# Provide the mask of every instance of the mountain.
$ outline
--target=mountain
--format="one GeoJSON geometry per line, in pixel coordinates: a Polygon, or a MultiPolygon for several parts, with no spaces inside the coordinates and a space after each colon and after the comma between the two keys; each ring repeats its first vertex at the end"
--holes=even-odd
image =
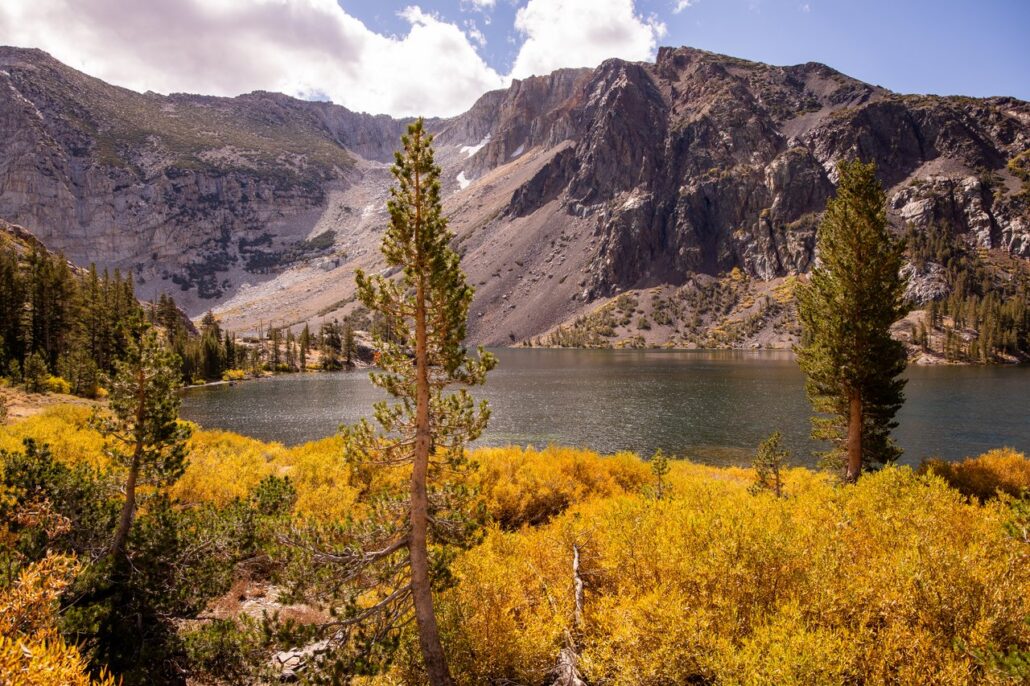
{"type": "MultiPolygon", "coordinates": [[[[661,48],[654,64],[609,60],[595,69],[561,70],[486,94],[462,116],[431,120],[455,242],[476,293],[470,324],[472,341],[493,344],[786,346],[796,334],[790,303],[794,281],[811,266],[817,220],[833,190],[836,161],[856,156],[876,162],[898,231],[940,238],[982,263],[983,288],[1018,295],[1030,278],[1030,104],[1016,99],[899,95],[814,63],[781,68],[686,48],[661,48]]],[[[264,92],[228,98],[131,92],[81,74],[38,51],[0,47],[0,217],[30,227],[45,243],[75,261],[131,270],[144,297],[168,290],[195,316],[212,307],[228,328],[242,330],[342,316],[354,309],[353,269],[382,269],[377,249],[384,223],[390,159],[407,122],[264,92]]],[[[948,266],[923,253],[910,266],[913,298],[923,303],[946,298],[957,288],[948,266]]]]}

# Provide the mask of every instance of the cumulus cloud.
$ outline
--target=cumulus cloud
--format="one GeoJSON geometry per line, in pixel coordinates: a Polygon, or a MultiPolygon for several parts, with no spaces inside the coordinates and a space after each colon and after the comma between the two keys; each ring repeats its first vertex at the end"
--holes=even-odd
{"type": "MultiPolygon", "coordinates": [[[[487,40],[473,21],[460,26],[412,5],[399,14],[409,25],[403,36],[378,34],[342,9],[335,0],[13,0],[0,0],[0,44],[42,48],[67,64],[101,79],[140,91],[185,92],[232,96],[255,90],[277,91],[304,98],[329,99],[354,110],[396,115],[453,115],[466,110],[485,91],[506,86],[511,78],[546,73],[561,67],[595,66],[608,57],[643,60],[651,57],[666,27],[654,17],[637,15],[632,0],[531,0],[516,14],[515,29],[523,41],[509,75],[499,74],[476,52],[487,40]]],[[[495,0],[463,0],[484,11],[494,6],[495,0]]]]}
{"type": "Polygon", "coordinates": [[[484,62],[460,28],[410,6],[401,14],[410,24],[406,35],[399,37],[379,35],[341,9],[333,0],[6,0],[0,4],[0,43],[45,49],[63,62],[108,81],[140,91],[191,92],[229,96],[260,89],[278,91],[301,97],[319,93],[354,110],[401,115],[451,115],[465,110],[486,90],[502,87],[507,81],[484,62]]]}
{"type": "Polygon", "coordinates": [[[545,74],[562,67],[594,67],[607,58],[616,57],[631,60],[647,60],[654,53],[658,40],[665,34],[666,26],[654,17],[642,17],[635,12],[632,0],[531,0],[516,13],[515,28],[526,37],[513,66],[512,77],[519,78],[535,74],[545,74]]]}
{"type": "Polygon", "coordinates": [[[673,13],[677,14],[690,7],[694,5],[699,0],[677,0],[677,1],[673,9],[673,13]]]}

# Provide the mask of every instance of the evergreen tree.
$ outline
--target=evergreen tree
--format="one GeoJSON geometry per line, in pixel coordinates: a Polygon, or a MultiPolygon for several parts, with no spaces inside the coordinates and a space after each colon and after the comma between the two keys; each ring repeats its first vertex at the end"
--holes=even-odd
{"type": "Polygon", "coordinates": [[[354,357],[356,353],[356,343],[355,336],[352,324],[349,318],[344,321],[344,327],[342,339],[342,352],[345,366],[349,369],[354,367],[354,357]]]}
{"type": "Polygon", "coordinates": [[[281,351],[280,347],[282,340],[281,330],[270,326],[268,334],[269,347],[269,368],[271,372],[278,372],[282,362],[281,351]]]}
{"type": "Polygon", "coordinates": [[[813,419],[813,437],[832,443],[825,456],[829,464],[843,466],[845,479],[854,482],[865,465],[894,461],[900,452],[889,436],[896,423],[893,418],[903,402],[904,381],[900,376],[907,362],[903,345],[891,338],[889,327],[909,310],[904,300],[905,283],[900,274],[904,245],[889,232],[886,216],[884,192],[875,175],[875,165],[855,161],[839,163],[840,181],[836,196],[829,202],[817,236],[817,262],[807,283],[798,289],[798,310],[803,332],[797,351],[799,364],[806,375],[806,389],[816,412],[822,414],[813,419]]]}
{"type": "Polygon", "coordinates": [[[225,365],[221,327],[211,311],[208,311],[202,319],[201,324],[201,333],[199,345],[200,372],[205,380],[216,380],[221,378],[225,365]]]}
{"type": "Polygon", "coordinates": [[[663,500],[665,493],[665,478],[670,470],[670,466],[668,458],[660,448],[654,454],[651,460],[651,470],[656,480],[656,488],[655,495],[658,500],[663,500]]]}
{"type": "Polygon", "coordinates": [[[480,385],[497,360],[480,349],[478,359],[469,355],[462,344],[466,334],[467,316],[473,292],[459,266],[459,256],[448,246],[452,236],[441,210],[439,168],[434,163],[431,139],[420,120],[410,126],[392,170],[396,180],[388,205],[390,222],[381,247],[388,265],[402,268],[396,282],[379,275],[356,274],[358,297],[367,308],[383,315],[395,340],[375,339],[382,371],[371,375],[373,383],[401,402],[392,406],[386,401],[377,404],[375,415],[381,431],[364,421],[345,430],[345,455],[357,469],[370,465],[411,465],[410,485],[406,499],[406,521],[393,521],[389,540],[370,541],[379,553],[361,555],[358,564],[398,563],[396,552],[407,550],[407,581],[381,604],[384,611],[396,612],[398,603],[411,601],[429,683],[435,686],[452,684],[441,644],[432,599],[433,568],[443,561],[430,558],[430,543],[443,544],[468,531],[469,520],[457,487],[446,478],[467,468],[465,445],[482,434],[490,414],[485,401],[477,405],[464,387],[452,394],[445,393],[447,385],[480,385]]]}
{"type": "Polygon", "coordinates": [[[311,336],[309,327],[306,322],[299,338],[299,360],[300,372],[306,371],[308,353],[311,345],[311,336]]]}
{"type": "Polygon", "coordinates": [[[131,340],[125,359],[116,363],[116,372],[110,391],[110,416],[95,415],[94,423],[107,440],[106,451],[113,461],[126,469],[125,496],[111,548],[111,556],[116,559],[121,555],[135,516],[137,487],[142,483],[161,485],[175,481],[185,469],[186,441],[190,434],[189,426],[178,422],[179,398],[176,392],[180,386],[179,360],[162,342],[153,328],[140,329],[137,340],[131,340]]]}
{"type": "Polygon", "coordinates": [[[235,369],[239,366],[237,342],[235,333],[229,332],[225,332],[223,341],[224,345],[223,356],[225,369],[235,369]]]}
{"type": "Polygon", "coordinates": [[[40,393],[47,391],[47,381],[50,374],[46,360],[43,354],[39,351],[33,351],[26,359],[22,375],[23,382],[27,392],[40,393]]]}
{"type": "Polygon", "coordinates": [[[10,362],[20,361],[24,356],[24,343],[20,324],[24,312],[26,296],[25,284],[18,255],[15,251],[8,249],[0,250],[0,341],[4,355],[5,368],[10,362]]]}
{"type": "Polygon", "coordinates": [[[101,383],[101,373],[94,359],[85,348],[76,347],[62,358],[59,365],[59,372],[62,377],[69,382],[72,394],[83,397],[95,398],[101,383]]]}
{"type": "Polygon", "coordinates": [[[330,322],[324,322],[320,331],[322,359],[322,368],[331,371],[340,369],[341,364],[340,360],[340,356],[342,352],[342,340],[340,334],[340,328],[338,323],[335,319],[330,322]]]}
{"type": "Polygon", "coordinates": [[[772,434],[759,445],[753,464],[756,474],[754,483],[750,489],[753,494],[766,490],[772,492],[778,497],[782,496],[782,483],[781,472],[789,458],[789,452],[781,447],[782,434],[777,431],[772,434]]]}

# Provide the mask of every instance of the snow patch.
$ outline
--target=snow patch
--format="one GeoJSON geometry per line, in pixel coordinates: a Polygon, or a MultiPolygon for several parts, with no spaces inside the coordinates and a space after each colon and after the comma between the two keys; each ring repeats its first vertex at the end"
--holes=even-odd
{"type": "Polygon", "coordinates": [[[511,158],[513,158],[517,157],[523,153],[524,151],[524,144],[520,144],[515,151],[511,154],[511,158]]]}
{"type": "Polygon", "coordinates": [[[464,154],[468,157],[471,157],[477,153],[491,141],[491,134],[488,133],[477,145],[471,146],[464,146],[460,148],[460,152],[464,154]]]}
{"type": "Polygon", "coordinates": [[[457,175],[456,179],[459,185],[460,189],[464,190],[466,188],[471,184],[471,180],[466,178],[463,170],[457,175]]]}

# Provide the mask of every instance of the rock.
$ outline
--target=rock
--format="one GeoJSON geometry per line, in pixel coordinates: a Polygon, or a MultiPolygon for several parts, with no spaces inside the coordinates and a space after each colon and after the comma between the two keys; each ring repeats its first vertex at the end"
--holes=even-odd
{"type": "MultiPolygon", "coordinates": [[[[689,48],[661,48],[655,64],[609,59],[595,69],[567,69],[522,80],[482,96],[469,111],[453,118],[427,120],[443,172],[445,205],[470,282],[478,285],[469,330],[470,342],[502,345],[541,334],[588,311],[606,297],[659,285],[681,286],[698,274],[717,277],[738,269],[750,279],[766,282],[804,273],[812,266],[818,220],[834,190],[836,162],[857,157],[875,162],[889,196],[889,219],[899,231],[948,225],[956,240],[1030,259],[1030,203],[1006,163],[1030,147],[1030,104],[1011,98],[966,98],[898,95],[814,63],[779,68],[689,48]],[[503,308],[489,306],[515,291],[503,308]]],[[[274,320],[296,324],[339,316],[353,304],[353,269],[384,272],[379,255],[391,153],[408,121],[355,113],[342,107],[260,92],[232,98],[132,93],[81,74],[39,51],[0,47],[0,216],[29,227],[51,248],[61,250],[74,262],[133,271],[144,297],[171,291],[193,316],[213,307],[229,329],[253,329],[274,320]],[[334,237],[328,252],[306,252],[329,229],[334,237]]],[[[940,274],[914,271],[913,298],[939,298],[940,274]]]]}

